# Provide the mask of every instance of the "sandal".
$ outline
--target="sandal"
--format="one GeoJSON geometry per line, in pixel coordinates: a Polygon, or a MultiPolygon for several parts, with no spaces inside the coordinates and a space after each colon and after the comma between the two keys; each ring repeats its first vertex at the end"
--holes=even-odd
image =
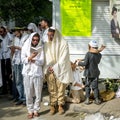
{"type": "Polygon", "coordinates": [[[32,119],[33,117],[33,113],[28,113],[28,117],[27,115],[28,119],[32,119]]]}
{"type": "Polygon", "coordinates": [[[39,113],[38,112],[34,112],[34,116],[37,117],[39,116],[39,113]]]}

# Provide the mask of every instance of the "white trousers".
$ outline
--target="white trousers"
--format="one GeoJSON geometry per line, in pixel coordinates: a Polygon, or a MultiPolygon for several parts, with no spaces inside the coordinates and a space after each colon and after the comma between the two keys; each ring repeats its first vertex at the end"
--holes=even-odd
{"type": "Polygon", "coordinates": [[[41,96],[43,83],[43,79],[40,77],[36,77],[24,76],[24,85],[26,97],[26,106],[27,104],[28,113],[38,112],[40,109],[41,96]]]}

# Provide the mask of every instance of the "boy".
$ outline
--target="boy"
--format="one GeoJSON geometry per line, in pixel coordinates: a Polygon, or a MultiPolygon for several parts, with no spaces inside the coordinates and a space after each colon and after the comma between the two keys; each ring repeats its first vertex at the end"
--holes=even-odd
{"type": "Polygon", "coordinates": [[[90,93],[91,87],[94,92],[95,104],[99,105],[102,102],[99,99],[99,93],[98,84],[98,80],[100,73],[98,66],[98,65],[100,62],[102,56],[100,52],[99,54],[99,50],[98,52],[91,52],[91,49],[97,49],[98,51],[98,46],[97,41],[93,40],[89,42],[89,52],[86,53],[85,58],[83,62],[79,60],[77,62],[78,66],[85,66],[85,68],[84,75],[86,80],[85,81],[85,85],[86,99],[85,104],[90,104],[89,96],[90,98],[90,93]]]}

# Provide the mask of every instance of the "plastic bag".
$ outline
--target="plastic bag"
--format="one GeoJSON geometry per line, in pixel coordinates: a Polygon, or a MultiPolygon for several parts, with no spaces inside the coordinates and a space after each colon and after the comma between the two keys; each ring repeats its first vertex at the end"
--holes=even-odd
{"type": "Polygon", "coordinates": [[[85,118],[85,120],[105,120],[104,116],[100,113],[94,113],[96,114],[87,115],[85,118]]]}
{"type": "Polygon", "coordinates": [[[120,98],[120,86],[119,86],[117,91],[116,94],[116,98],[120,98]]]}

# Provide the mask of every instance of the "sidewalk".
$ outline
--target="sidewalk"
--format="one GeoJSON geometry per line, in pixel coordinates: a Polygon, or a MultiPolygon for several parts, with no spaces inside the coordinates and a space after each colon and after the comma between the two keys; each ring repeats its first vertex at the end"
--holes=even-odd
{"type": "MultiPolygon", "coordinates": [[[[97,105],[93,103],[89,105],[87,105],[83,103],[77,104],[71,103],[67,103],[67,108],[75,112],[83,112],[93,114],[99,112],[102,114],[109,115],[107,116],[112,116],[112,115],[119,118],[120,116],[120,98],[115,98],[109,101],[105,102],[104,102],[99,105],[97,105]]],[[[49,102],[49,96],[47,95],[43,97],[43,102],[46,101],[44,102],[49,102]]]]}
{"type": "Polygon", "coordinates": [[[112,115],[116,117],[120,117],[120,98],[117,98],[113,99],[107,102],[102,103],[101,105],[97,105],[93,103],[89,105],[85,105],[84,103],[78,104],[70,104],[69,109],[73,110],[74,111],[82,112],[93,113],[91,114],[98,112],[99,112],[106,115],[111,116],[112,115]]]}
{"type": "MultiPolygon", "coordinates": [[[[93,103],[89,105],[83,104],[85,103],[75,104],[71,103],[66,103],[66,112],[65,114],[61,116],[57,114],[53,115],[55,116],[50,116],[49,113],[49,105],[44,105],[45,102],[48,102],[49,104],[49,98],[47,90],[47,88],[43,90],[43,94],[42,98],[41,109],[40,113],[41,115],[37,120],[54,120],[58,119],[59,120],[63,119],[66,120],[79,120],[82,115],[82,112],[85,115],[89,114],[93,114],[99,112],[104,115],[107,116],[113,116],[119,118],[120,118],[120,98],[116,98],[111,100],[107,102],[103,102],[102,104],[98,105],[97,105],[93,103]],[[72,112],[73,113],[68,113],[68,112],[72,112]],[[70,116],[73,115],[73,117],[70,116]],[[74,117],[75,116],[77,117],[74,117]]],[[[27,120],[27,111],[26,107],[22,106],[15,106],[13,102],[8,100],[8,96],[1,97],[0,95],[0,120],[27,120]]],[[[35,120],[37,119],[33,119],[35,120]]]]}

